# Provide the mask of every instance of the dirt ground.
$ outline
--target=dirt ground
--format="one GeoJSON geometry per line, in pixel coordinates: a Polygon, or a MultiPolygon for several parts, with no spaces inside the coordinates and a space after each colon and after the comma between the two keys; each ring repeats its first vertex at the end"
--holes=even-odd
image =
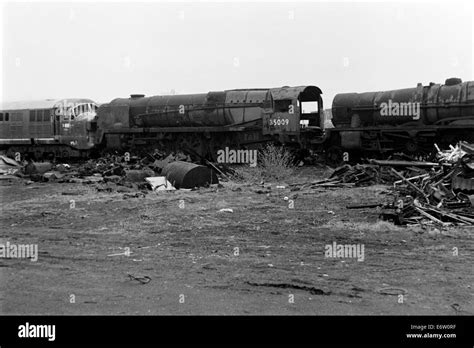
{"type": "MultiPolygon", "coordinates": [[[[288,183],[272,183],[271,189],[223,181],[223,186],[197,190],[154,193],[135,198],[121,192],[96,192],[94,186],[75,183],[34,183],[26,186],[24,181],[0,180],[1,220],[0,243],[38,244],[38,261],[0,258],[0,314],[247,314],[252,315],[265,314],[360,315],[367,314],[422,315],[455,315],[474,314],[473,291],[473,228],[453,228],[445,230],[397,227],[387,222],[379,222],[377,209],[347,210],[347,204],[388,200],[387,187],[375,186],[364,188],[323,188],[316,190],[289,191],[288,183]],[[364,260],[325,257],[325,245],[340,244],[364,245],[364,260]],[[128,276],[145,277],[142,283],[128,276]],[[231,208],[232,212],[221,212],[221,208],[231,208]],[[290,209],[290,199],[295,207],[290,209]]],[[[314,181],[327,175],[327,171],[314,167],[305,167],[294,176],[294,182],[314,181]]]]}

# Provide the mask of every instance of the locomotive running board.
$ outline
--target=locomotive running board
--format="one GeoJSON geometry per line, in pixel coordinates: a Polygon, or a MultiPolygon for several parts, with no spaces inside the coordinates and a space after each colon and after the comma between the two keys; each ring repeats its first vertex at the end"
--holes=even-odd
{"type": "Polygon", "coordinates": [[[26,145],[45,144],[55,144],[53,145],[60,144],[53,138],[19,138],[13,139],[1,139],[0,141],[0,145],[26,145]]]}
{"type": "Polygon", "coordinates": [[[465,124],[463,125],[460,124],[456,125],[425,125],[417,128],[413,128],[413,125],[408,126],[404,127],[399,126],[387,127],[378,127],[374,126],[364,127],[352,127],[330,128],[326,128],[326,131],[339,131],[337,132],[346,131],[379,131],[388,132],[411,131],[417,131],[415,132],[428,131],[442,130],[453,129],[464,129],[468,128],[469,129],[473,127],[473,124],[465,124]]]}
{"type": "Polygon", "coordinates": [[[247,129],[244,127],[153,127],[151,128],[117,128],[109,130],[103,133],[110,134],[137,133],[180,133],[187,132],[191,133],[200,132],[239,132],[247,129]]]}

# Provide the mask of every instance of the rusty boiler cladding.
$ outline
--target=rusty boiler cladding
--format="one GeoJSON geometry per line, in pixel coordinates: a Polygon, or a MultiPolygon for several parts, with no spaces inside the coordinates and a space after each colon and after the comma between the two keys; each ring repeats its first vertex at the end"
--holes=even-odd
{"type": "Polygon", "coordinates": [[[332,108],[333,122],[336,127],[360,127],[384,125],[396,125],[409,123],[427,125],[439,124],[444,120],[457,118],[456,124],[472,125],[472,120],[465,117],[474,115],[474,81],[463,82],[457,78],[446,79],[445,85],[431,83],[424,87],[420,82],[417,87],[379,92],[355,93],[349,93],[337,94],[334,99],[332,108]]]}
{"type": "Polygon", "coordinates": [[[216,92],[212,92],[200,94],[158,96],[146,97],[134,95],[129,99],[115,99],[110,103],[110,107],[129,105],[130,126],[145,127],[177,127],[224,126],[232,124],[240,124],[246,122],[257,121],[261,116],[261,108],[271,103],[270,90],[255,90],[216,92]],[[245,106],[245,112],[242,111],[245,106]]]}

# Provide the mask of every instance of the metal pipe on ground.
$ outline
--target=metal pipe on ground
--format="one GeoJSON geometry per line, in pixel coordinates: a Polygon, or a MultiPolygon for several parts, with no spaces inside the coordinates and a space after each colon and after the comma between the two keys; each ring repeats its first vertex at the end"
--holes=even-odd
{"type": "Polygon", "coordinates": [[[218,179],[216,173],[212,170],[205,166],[199,165],[192,163],[180,161],[176,161],[165,166],[162,173],[173,186],[178,189],[183,188],[188,189],[196,187],[200,187],[218,183],[218,179]]]}

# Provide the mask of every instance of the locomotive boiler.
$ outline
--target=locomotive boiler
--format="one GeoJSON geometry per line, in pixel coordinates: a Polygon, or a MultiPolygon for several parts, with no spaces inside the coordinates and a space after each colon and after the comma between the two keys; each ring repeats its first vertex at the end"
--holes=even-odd
{"type": "Polygon", "coordinates": [[[402,152],[412,154],[425,154],[431,152],[435,143],[444,147],[455,143],[460,140],[474,141],[474,81],[463,82],[457,78],[446,79],[445,85],[431,83],[425,86],[420,83],[416,87],[389,91],[361,93],[348,93],[338,94],[334,97],[332,108],[333,122],[335,129],[328,132],[329,155],[338,156],[343,151],[386,154],[393,152],[402,152]]]}
{"type": "Polygon", "coordinates": [[[151,147],[172,150],[181,150],[198,156],[214,159],[218,150],[228,147],[253,149],[268,141],[300,146],[309,144],[322,134],[320,111],[323,112],[321,90],[315,86],[302,86],[265,89],[240,89],[198,94],[158,96],[147,97],[135,94],[127,98],[117,98],[106,104],[102,104],[98,110],[97,126],[98,130],[98,142],[107,148],[129,150],[139,147],[144,148],[151,147]]]}

